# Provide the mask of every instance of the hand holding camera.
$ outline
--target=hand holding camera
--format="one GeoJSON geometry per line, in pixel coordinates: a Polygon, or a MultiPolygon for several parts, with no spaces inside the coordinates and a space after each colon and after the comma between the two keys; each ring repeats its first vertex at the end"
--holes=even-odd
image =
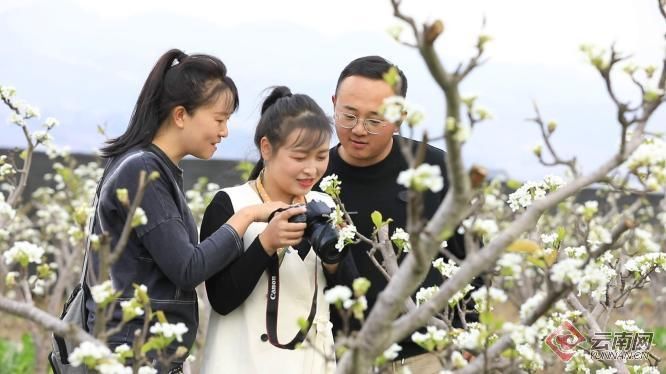
{"type": "Polygon", "coordinates": [[[285,208],[279,208],[273,211],[267,218],[268,224],[266,228],[258,237],[266,253],[272,256],[279,248],[297,245],[301,241],[306,228],[306,224],[302,222],[291,222],[290,219],[295,216],[305,213],[306,209],[304,205],[298,206],[289,206],[285,208]]]}
{"type": "Polygon", "coordinates": [[[340,251],[335,247],[338,240],[338,231],[330,224],[330,214],[332,210],[328,205],[321,201],[313,200],[306,203],[303,211],[303,206],[282,208],[275,211],[275,215],[286,213],[291,210],[300,209],[298,213],[289,216],[288,221],[292,223],[306,224],[305,233],[305,237],[309,242],[316,253],[325,264],[336,264],[340,262],[346,253],[346,248],[340,251]]]}

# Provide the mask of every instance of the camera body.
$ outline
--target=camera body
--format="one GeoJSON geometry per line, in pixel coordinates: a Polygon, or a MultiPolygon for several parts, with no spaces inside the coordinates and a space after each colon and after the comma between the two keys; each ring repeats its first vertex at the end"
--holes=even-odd
{"type": "Polygon", "coordinates": [[[336,264],[340,262],[346,253],[347,247],[340,251],[335,247],[338,240],[338,231],[330,224],[330,214],[332,210],[328,205],[323,202],[315,200],[311,200],[305,205],[306,212],[289,218],[289,222],[302,223],[306,223],[305,237],[309,242],[316,253],[324,263],[331,264],[336,264]]]}

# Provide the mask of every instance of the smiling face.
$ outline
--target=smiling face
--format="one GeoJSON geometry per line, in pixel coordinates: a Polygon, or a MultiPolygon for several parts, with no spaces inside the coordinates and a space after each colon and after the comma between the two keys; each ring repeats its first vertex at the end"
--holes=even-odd
{"type": "Polygon", "coordinates": [[[228,128],[227,123],[233,110],[233,97],[229,91],[225,90],[214,100],[209,104],[199,107],[191,113],[184,112],[183,117],[184,124],[181,136],[186,154],[189,154],[201,159],[210,159],[213,155],[222,139],[228,137],[228,128]]]}
{"type": "Polygon", "coordinates": [[[296,127],[289,135],[282,146],[273,147],[266,137],[262,138],[260,146],[265,165],[264,173],[262,182],[268,194],[274,202],[278,200],[290,204],[296,196],[302,196],[309,192],[320,179],[328,166],[329,146],[330,135],[326,134],[312,134],[317,130],[310,130],[296,127]]]}
{"type": "Polygon", "coordinates": [[[377,134],[369,134],[361,122],[366,119],[384,119],[378,112],[383,103],[384,99],[394,95],[392,87],[384,81],[371,79],[360,76],[349,76],[340,83],[336,94],[333,98],[334,110],[337,117],[346,114],[350,114],[359,118],[357,125],[350,129],[340,126],[336,120],[336,132],[341,144],[339,152],[343,160],[353,166],[368,166],[376,164],[386,158],[390,152],[393,144],[392,136],[397,130],[396,126],[390,123],[376,129],[377,134]]]}

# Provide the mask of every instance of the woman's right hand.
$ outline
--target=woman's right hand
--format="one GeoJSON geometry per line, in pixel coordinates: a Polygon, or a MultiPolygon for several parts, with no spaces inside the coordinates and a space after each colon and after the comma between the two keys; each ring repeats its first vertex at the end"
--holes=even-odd
{"type": "MultiPolygon", "coordinates": [[[[306,227],[306,223],[292,223],[287,221],[292,217],[306,212],[305,206],[298,206],[276,213],[270,221],[263,232],[259,235],[259,239],[266,253],[272,256],[279,248],[297,245],[302,239],[306,227]]],[[[266,216],[266,219],[273,212],[277,208],[270,211],[266,216]]],[[[282,204],[286,206],[283,202],[282,204]]]]}

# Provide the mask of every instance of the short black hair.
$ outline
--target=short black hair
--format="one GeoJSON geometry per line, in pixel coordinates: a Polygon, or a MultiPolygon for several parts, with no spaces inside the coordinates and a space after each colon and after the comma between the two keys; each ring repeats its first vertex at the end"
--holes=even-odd
{"type": "Polygon", "coordinates": [[[359,76],[375,80],[383,80],[383,75],[389,71],[392,67],[396,68],[401,79],[400,91],[399,94],[404,97],[406,96],[407,88],[407,79],[404,73],[395,65],[380,56],[364,56],[356,59],[349,63],[342,71],[338,79],[336,87],[336,94],[343,80],[348,77],[353,76],[359,76]]]}

